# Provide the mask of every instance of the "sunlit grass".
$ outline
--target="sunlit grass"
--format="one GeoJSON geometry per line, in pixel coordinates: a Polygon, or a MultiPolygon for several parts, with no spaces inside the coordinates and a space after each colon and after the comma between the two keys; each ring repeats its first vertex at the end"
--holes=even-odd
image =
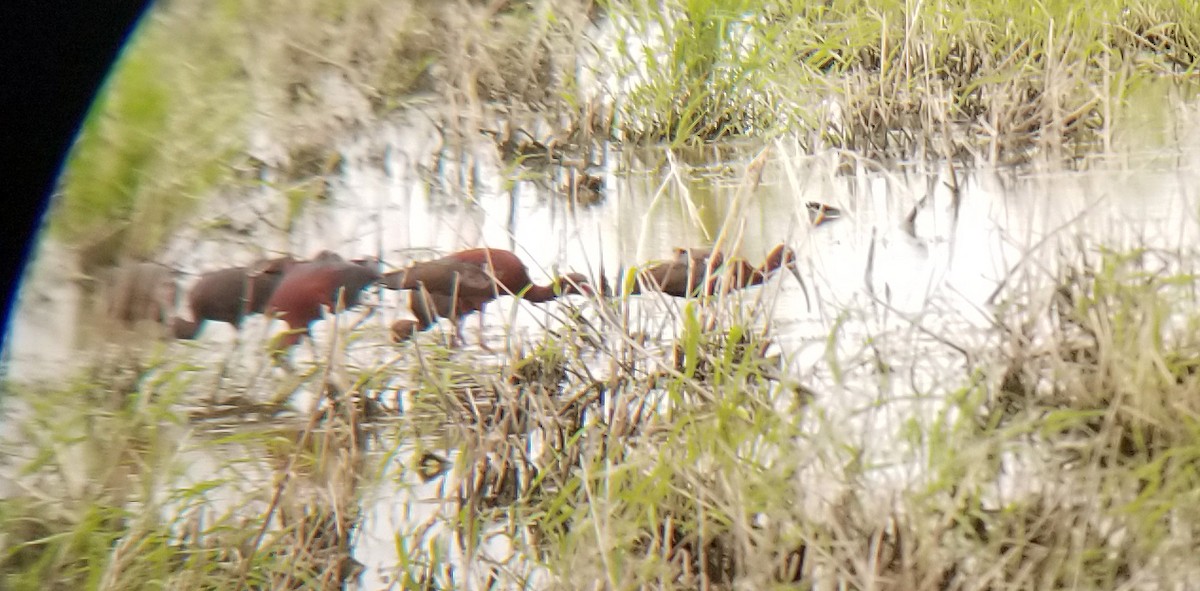
{"type": "MultiPolygon", "coordinates": [[[[1090,588],[1190,581],[1197,423],[1194,396],[1198,350],[1188,258],[1172,252],[1090,253],[1047,278],[1042,269],[1018,270],[1008,279],[992,332],[974,345],[923,340],[917,332],[879,326],[861,346],[856,325],[875,326],[869,311],[853,312],[831,327],[825,358],[805,376],[789,373],[770,336],[773,284],[754,298],[661,303],[675,309],[660,342],[646,342],[626,310],[634,296],[564,305],[552,311],[546,332],[497,356],[444,349],[437,333],[424,333],[371,366],[306,360],[300,373],[266,378],[253,389],[263,398],[303,388],[332,398],[308,417],[209,437],[181,411],[191,398],[209,401],[208,383],[181,348],[134,366],[108,363],[61,393],[13,391],[8,400],[30,405],[21,454],[9,454],[26,491],[3,501],[6,583],[13,588],[53,587],[204,588],[245,583],[280,589],[290,581],[329,586],[354,572],[352,547],[380,541],[340,537],[362,527],[360,516],[376,506],[434,507],[394,531],[394,579],[410,586],[454,586],[491,580],[537,588],[578,588],[600,581],[613,588],[817,584],[898,588],[1090,588]],[[972,360],[919,392],[895,370],[920,357],[962,353],[972,360]],[[228,475],[186,482],[187,465],[176,465],[182,447],[215,460],[228,475]],[[845,425],[898,405],[913,409],[908,419],[857,435],[845,425]],[[374,399],[399,401],[402,413],[379,424],[366,423],[374,399]],[[166,499],[189,510],[159,513],[166,499]]],[[[243,380],[264,379],[235,373],[213,386],[243,392],[243,380]]],[[[374,348],[365,336],[345,342],[374,348]]]]}
{"type": "MultiPolygon", "coordinates": [[[[361,367],[348,363],[343,345],[301,363],[299,372],[219,370],[198,361],[204,342],[99,359],[70,385],[49,391],[8,385],[3,401],[17,436],[1,455],[15,484],[0,504],[0,587],[19,589],[337,588],[354,577],[357,545],[381,543],[358,535],[375,506],[407,515],[434,508],[386,533],[397,558],[387,568],[401,589],[520,585],[530,588],[1036,588],[1175,587],[1193,581],[1199,362],[1193,253],[1142,250],[1065,255],[1058,270],[1016,269],[978,343],[933,339],[875,318],[878,309],[832,311],[819,359],[799,374],[775,342],[774,283],[746,296],[682,302],[631,296],[548,308],[551,321],[531,340],[508,339],[498,356],[444,348],[435,330],[361,367]],[[325,402],[300,420],[268,415],[299,390],[325,402]],[[955,359],[933,384],[916,385],[917,359],[955,359]],[[249,397],[218,426],[195,404],[249,397]],[[188,458],[212,461],[216,474],[195,483],[188,458]],[[371,424],[375,399],[399,402],[386,421],[371,424]],[[653,318],[631,315],[632,298],[662,305],[653,318]],[[874,418],[889,411],[904,417],[894,424],[874,418]]],[[[746,2],[635,3],[609,7],[633,25],[618,58],[634,55],[630,39],[663,40],[645,79],[623,101],[627,139],[683,144],[736,135],[769,135],[812,126],[810,137],[868,154],[923,147],[931,154],[1000,160],[1015,152],[1064,149],[1096,140],[1128,91],[1189,74],[1195,65],[1197,8],[1180,3],[987,5],[965,2],[777,4],[762,13],[746,2]],[[842,100],[838,117],[816,113],[800,96],[842,100]]],[[[534,2],[500,14],[438,14],[474,31],[441,50],[394,36],[429,6],[399,15],[380,2],[307,5],[218,3],[216,28],[246,19],[249,33],[281,24],[259,53],[230,42],[247,79],[223,88],[238,100],[216,107],[204,93],[180,94],[222,73],[164,70],[163,37],[148,36],[132,51],[79,145],[63,188],[63,235],[93,241],[113,218],[159,226],[123,247],[149,252],[174,217],[221,179],[230,151],[245,148],[207,126],[240,124],[250,95],[280,135],[295,115],[325,117],[321,76],[338,71],[381,113],[398,106],[429,65],[442,59],[441,91],[468,110],[483,101],[550,96],[539,73],[497,65],[539,60],[560,38],[554,12],[534,2]],[[420,68],[399,70],[390,52],[419,57],[420,68]],[[363,34],[341,45],[342,24],[363,34]]],[[[287,148],[296,209],[309,197],[303,176],[323,173],[337,123],[326,120],[287,148]]],[[[341,343],[385,349],[381,335],[365,331],[341,343]]]]}
{"type": "Polygon", "coordinates": [[[1102,142],[1115,110],[1125,103],[1130,85],[1154,78],[1189,80],[1200,56],[1200,14],[1193,5],[1168,1],[1141,3],[1134,9],[1121,2],[1013,4],[940,0],[929,2],[800,2],[751,5],[735,0],[612,3],[610,9],[623,26],[614,34],[618,57],[611,64],[631,90],[621,96],[622,128],[628,138],[687,143],[734,135],[800,134],[812,150],[830,146],[855,149],[864,153],[902,156],[916,152],[941,157],[974,157],[993,161],[1028,158],[1027,150],[1069,156],[1102,142]]]}

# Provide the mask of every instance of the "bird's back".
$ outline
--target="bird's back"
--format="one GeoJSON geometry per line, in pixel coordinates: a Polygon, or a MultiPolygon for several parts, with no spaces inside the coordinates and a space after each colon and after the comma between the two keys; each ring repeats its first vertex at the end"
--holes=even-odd
{"type": "MultiPolygon", "coordinates": [[[[696,265],[677,260],[658,264],[644,270],[639,274],[641,282],[652,290],[656,290],[677,297],[688,297],[698,293],[705,277],[705,270],[703,265],[696,265]]],[[[635,294],[643,290],[637,289],[635,294]]]]}
{"type": "Polygon", "coordinates": [[[494,277],[502,292],[519,293],[532,284],[527,268],[517,255],[508,250],[488,248],[477,248],[462,251],[448,255],[446,258],[480,265],[494,277]]]}
{"type": "Polygon", "coordinates": [[[235,267],[204,273],[190,290],[188,297],[189,306],[195,319],[208,319],[232,323],[236,323],[242,312],[242,300],[246,290],[246,267],[235,267]]]}
{"type": "Polygon", "coordinates": [[[336,309],[339,290],[343,290],[343,308],[349,308],[357,305],[363,288],[380,277],[376,271],[360,265],[343,261],[339,262],[310,262],[297,265],[285,274],[269,300],[267,307],[269,313],[280,312],[285,320],[310,321],[319,317],[321,304],[336,309]]]}

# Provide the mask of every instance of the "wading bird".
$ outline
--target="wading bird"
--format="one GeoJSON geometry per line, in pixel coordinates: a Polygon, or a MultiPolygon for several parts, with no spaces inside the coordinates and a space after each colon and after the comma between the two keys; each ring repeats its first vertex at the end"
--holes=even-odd
{"type": "Polygon", "coordinates": [[[277,352],[285,351],[300,341],[304,335],[310,335],[310,325],[324,316],[322,305],[334,312],[356,306],[365,287],[380,280],[381,276],[376,270],[367,266],[365,261],[347,261],[335,253],[324,251],[311,261],[296,264],[285,274],[267,303],[266,311],[269,316],[284,320],[290,328],[275,337],[272,348],[277,352]]]}
{"type": "Polygon", "coordinates": [[[727,292],[761,284],[781,268],[787,269],[800,283],[807,299],[807,290],[797,268],[797,257],[790,247],[780,244],[769,253],[761,266],[755,268],[743,259],[737,258],[726,261],[721,253],[703,249],[676,249],[677,256],[675,260],[657,264],[639,271],[632,293],[636,294],[648,291],[658,291],[676,297],[694,297],[727,292]]]}
{"type": "Polygon", "coordinates": [[[105,311],[108,316],[124,325],[131,328],[142,322],[150,321],[161,327],[168,324],[176,305],[178,292],[174,274],[172,270],[160,264],[149,262],[121,265],[114,270],[108,281],[103,284],[107,293],[104,299],[107,307],[105,311]]]}
{"type": "Polygon", "coordinates": [[[457,252],[433,261],[415,263],[407,269],[384,275],[383,283],[388,288],[413,290],[409,297],[410,306],[417,319],[415,328],[399,322],[393,325],[393,336],[397,338],[405,333],[409,336],[416,330],[427,330],[440,318],[450,318],[455,330],[455,343],[462,342],[461,319],[472,312],[479,312],[480,340],[481,349],[488,349],[483,340],[483,315],[486,304],[502,295],[512,295],[534,303],[546,302],[563,295],[576,294],[592,295],[590,283],[583,274],[571,273],[556,279],[549,285],[534,285],[523,262],[511,251],[488,248],[477,248],[457,252]]]}
{"type": "Polygon", "coordinates": [[[301,262],[288,256],[259,261],[249,266],[222,269],[202,274],[188,294],[188,305],[192,318],[174,317],[171,322],[174,336],[181,339],[192,339],[198,336],[206,321],[215,321],[227,323],[240,330],[242,320],[249,315],[262,313],[285,273],[301,262]]]}

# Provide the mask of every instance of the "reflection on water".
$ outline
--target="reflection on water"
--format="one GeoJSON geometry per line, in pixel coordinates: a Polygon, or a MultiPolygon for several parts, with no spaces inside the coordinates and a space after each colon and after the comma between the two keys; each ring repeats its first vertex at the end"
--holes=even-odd
{"type": "MultiPolygon", "coordinates": [[[[525,260],[536,283],[569,269],[615,277],[619,268],[669,256],[673,247],[710,245],[719,237],[735,251],[757,263],[773,245],[786,241],[800,252],[802,273],[815,300],[810,310],[798,284],[785,274],[762,288],[775,294],[774,333],[792,372],[810,382],[825,384],[829,395],[821,400],[829,425],[895,465],[901,479],[910,476],[902,451],[888,459],[891,437],[906,420],[936,413],[939,388],[964,376],[967,361],[958,351],[986,345],[995,293],[1013,268],[1044,268],[1048,278],[1062,253],[1078,248],[1146,246],[1189,251],[1197,246],[1200,154],[1194,142],[1166,153],[1130,154],[1090,162],[1086,170],[951,169],[941,164],[896,164],[885,169],[832,152],[804,156],[788,142],[774,144],[757,190],[746,191],[744,168],[759,151],[729,147],[718,161],[652,149],[604,154],[602,203],[571,206],[553,183],[505,180],[514,176],[488,145],[479,145],[465,158],[435,158],[442,142],[429,119],[415,116],[337,146],[345,161],[326,202],[311,204],[285,234],[285,208],[273,189],[216,200],[195,228],[181,232],[163,258],[192,278],[202,271],[252,260],[266,248],[310,255],[326,247],[351,256],[377,253],[391,265],[467,247],[490,246],[514,250],[525,260]],[[885,379],[871,369],[837,375],[822,360],[831,348],[847,359],[863,359],[872,347],[912,366],[885,379]],[[844,211],[841,220],[813,228],[803,205],[810,200],[829,203],[844,211]],[[220,218],[241,232],[207,230],[204,221],[220,218]],[[470,191],[446,179],[472,178],[470,191]]],[[[71,279],[70,258],[53,241],[45,241],[23,286],[6,356],[8,379],[24,381],[61,377],[68,363],[79,360],[74,339],[83,298],[71,279]]],[[[373,492],[356,548],[357,558],[369,566],[363,588],[384,587],[382,568],[395,563],[394,533],[427,521],[450,484],[441,479],[425,484],[396,477],[413,451],[402,445],[373,492]]],[[[266,373],[259,343],[270,331],[264,319],[249,322],[241,349],[229,349],[237,335],[225,325],[210,326],[200,343],[172,345],[213,363],[241,363],[266,373]]],[[[505,298],[490,305],[486,319],[488,340],[529,338],[543,327],[547,310],[505,298]]],[[[381,329],[402,311],[395,293],[383,293],[384,310],[367,323],[375,336],[354,344],[352,354],[360,366],[380,365],[404,354],[383,340],[381,329]]],[[[225,468],[207,450],[186,458],[190,478],[202,483],[225,468]]],[[[680,303],[643,295],[639,314],[667,318],[662,311],[680,303]]],[[[325,321],[316,331],[320,341],[333,324],[325,321]]],[[[241,476],[249,482],[268,478],[259,473],[241,476]]]]}

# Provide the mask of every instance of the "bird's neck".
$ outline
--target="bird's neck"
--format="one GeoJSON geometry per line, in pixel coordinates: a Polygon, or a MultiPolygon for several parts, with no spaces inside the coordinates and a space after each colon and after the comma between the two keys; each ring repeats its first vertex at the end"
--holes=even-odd
{"type": "Polygon", "coordinates": [[[553,285],[540,286],[533,284],[524,293],[522,297],[526,300],[535,303],[547,302],[556,298],[557,296],[553,285]]]}

